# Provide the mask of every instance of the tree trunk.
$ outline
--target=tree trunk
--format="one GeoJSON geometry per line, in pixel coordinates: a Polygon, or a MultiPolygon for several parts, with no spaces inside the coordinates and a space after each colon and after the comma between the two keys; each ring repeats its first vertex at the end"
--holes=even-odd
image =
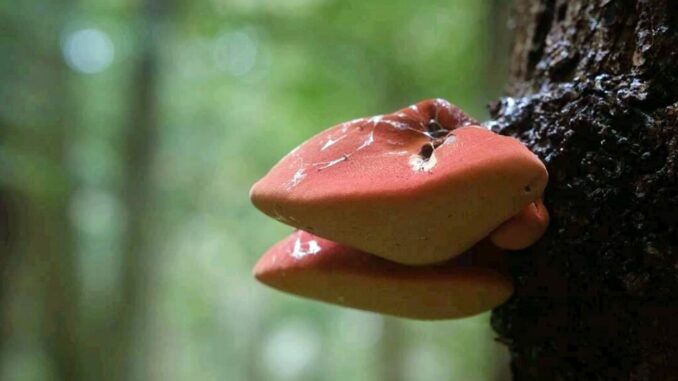
{"type": "Polygon", "coordinates": [[[105,380],[125,380],[146,379],[149,368],[145,366],[143,341],[137,338],[146,328],[150,287],[155,259],[149,243],[152,226],[153,207],[152,190],[152,168],[158,133],[157,89],[158,85],[158,48],[160,40],[161,26],[169,3],[156,0],[142,0],[139,4],[139,16],[141,23],[139,42],[140,53],[133,69],[134,86],[130,106],[130,124],[126,134],[125,177],[123,197],[127,212],[127,223],[124,242],[124,254],[122,260],[122,273],[120,302],[117,307],[112,340],[112,358],[106,363],[105,380]]]}
{"type": "Polygon", "coordinates": [[[512,267],[516,288],[514,298],[493,313],[493,327],[511,351],[514,380],[678,380],[678,0],[571,1],[557,0],[518,0],[515,12],[515,35],[508,95],[490,106],[493,130],[520,138],[546,163],[551,177],[544,199],[553,219],[546,235],[530,249],[512,254],[512,267]]]}
{"type": "Polygon", "coordinates": [[[79,327],[79,281],[73,229],[69,220],[69,208],[73,192],[72,177],[68,167],[69,141],[72,135],[74,111],[73,94],[69,84],[69,69],[63,62],[59,44],[59,34],[71,4],[70,0],[62,0],[46,4],[19,2],[0,10],[0,49],[3,53],[0,74],[2,109],[0,121],[0,340],[2,375],[12,378],[19,367],[13,366],[11,355],[18,353],[13,346],[25,346],[31,354],[39,348],[44,350],[43,372],[56,380],[82,380],[79,327]],[[35,22],[26,22],[37,14],[50,14],[35,22]]]}

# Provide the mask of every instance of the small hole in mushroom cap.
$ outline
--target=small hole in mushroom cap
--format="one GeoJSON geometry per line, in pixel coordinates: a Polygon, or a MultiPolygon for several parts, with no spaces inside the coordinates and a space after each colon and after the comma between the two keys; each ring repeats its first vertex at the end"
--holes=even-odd
{"type": "Polygon", "coordinates": [[[434,150],[434,146],[431,144],[426,144],[422,146],[419,154],[422,158],[425,161],[429,160],[432,155],[434,150]]]}
{"type": "Polygon", "coordinates": [[[524,188],[524,190],[526,193],[530,193],[532,190],[531,186],[530,185],[526,185],[524,188]]]}
{"type": "Polygon", "coordinates": [[[444,137],[449,131],[443,128],[437,120],[433,119],[432,119],[427,123],[427,128],[429,136],[433,138],[437,138],[444,137]]]}

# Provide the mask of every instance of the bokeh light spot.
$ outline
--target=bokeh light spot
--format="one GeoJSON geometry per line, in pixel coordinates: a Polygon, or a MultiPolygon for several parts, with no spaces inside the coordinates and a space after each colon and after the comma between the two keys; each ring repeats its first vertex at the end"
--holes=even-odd
{"type": "Polygon", "coordinates": [[[236,77],[242,76],[250,72],[256,64],[258,47],[257,41],[248,33],[244,31],[235,31],[233,32],[227,32],[218,37],[215,41],[214,51],[214,57],[215,63],[218,68],[227,72],[236,77]]]}
{"type": "Polygon", "coordinates": [[[113,60],[115,53],[115,48],[113,43],[109,36],[104,31],[93,28],[79,30],[69,34],[62,45],[62,51],[65,61],[73,70],[81,73],[90,74],[98,73],[109,67],[113,60]]]}

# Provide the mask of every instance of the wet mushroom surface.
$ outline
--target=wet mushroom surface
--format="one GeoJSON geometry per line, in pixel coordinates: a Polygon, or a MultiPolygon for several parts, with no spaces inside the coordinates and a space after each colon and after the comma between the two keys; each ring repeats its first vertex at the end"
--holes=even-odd
{"type": "Polygon", "coordinates": [[[358,119],[340,124],[322,132],[300,145],[278,162],[266,176],[254,185],[251,191],[252,202],[265,213],[279,221],[322,237],[395,262],[412,265],[422,265],[443,262],[464,252],[540,197],[546,185],[548,175],[542,163],[517,140],[496,134],[479,126],[477,122],[455,106],[440,98],[421,102],[390,114],[358,119]]]}
{"type": "Polygon", "coordinates": [[[513,290],[512,281],[506,270],[506,257],[502,250],[484,240],[463,254],[440,264],[421,266],[409,266],[389,261],[299,230],[273,246],[260,259],[254,269],[254,276],[264,284],[285,292],[337,305],[407,318],[430,320],[458,318],[474,315],[488,310],[502,303],[509,298],[513,290]]]}

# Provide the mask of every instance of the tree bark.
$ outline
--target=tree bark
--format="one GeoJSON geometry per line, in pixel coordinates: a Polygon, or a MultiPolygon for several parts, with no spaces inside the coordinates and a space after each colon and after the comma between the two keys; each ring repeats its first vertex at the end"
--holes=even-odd
{"type": "Polygon", "coordinates": [[[553,219],[545,236],[530,249],[512,254],[512,267],[516,288],[513,299],[493,312],[493,327],[511,352],[514,380],[678,380],[678,0],[574,0],[518,0],[515,9],[515,39],[512,52],[511,75],[506,96],[490,106],[493,130],[522,139],[546,164],[551,177],[544,199],[553,219]]]}

